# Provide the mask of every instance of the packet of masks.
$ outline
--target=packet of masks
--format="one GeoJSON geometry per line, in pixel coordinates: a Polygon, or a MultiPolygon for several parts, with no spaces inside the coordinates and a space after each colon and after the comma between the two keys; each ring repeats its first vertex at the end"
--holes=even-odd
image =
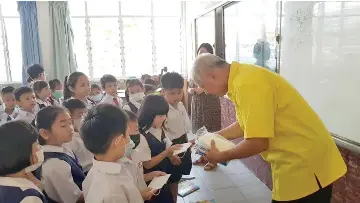
{"type": "MultiPolygon", "coordinates": [[[[221,152],[224,151],[231,149],[235,147],[234,143],[226,139],[221,136],[214,133],[211,133],[207,131],[206,127],[201,127],[197,132],[195,136],[197,141],[196,140],[196,144],[194,148],[196,150],[196,154],[203,155],[205,155],[207,151],[211,148],[211,141],[214,140],[216,148],[221,152]]],[[[229,163],[229,161],[227,162],[219,163],[225,166],[229,163]]]]}

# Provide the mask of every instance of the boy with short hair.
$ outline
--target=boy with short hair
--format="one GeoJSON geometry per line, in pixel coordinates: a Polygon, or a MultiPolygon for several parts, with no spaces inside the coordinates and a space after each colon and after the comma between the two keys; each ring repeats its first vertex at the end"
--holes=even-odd
{"type": "MultiPolygon", "coordinates": [[[[175,72],[169,72],[164,74],[161,79],[162,93],[169,104],[169,110],[165,124],[169,137],[173,144],[180,144],[187,143],[188,139],[187,135],[191,130],[191,123],[185,107],[181,101],[183,96],[184,78],[179,74],[175,72]]],[[[178,166],[174,166],[174,171],[170,179],[171,185],[171,190],[173,194],[175,203],[178,187],[178,183],[183,175],[189,175],[192,167],[191,154],[190,148],[184,155],[180,155],[182,163],[178,166]]]]}
{"type": "Polygon", "coordinates": [[[3,106],[0,107],[0,124],[2,124],[15,119],[16,116],[18,115],[19,111],[16,107],[16,104],[14,94],[14,88],[11,86],[7,86],[1,89],[1,98],[3,102],[3,106]]]}
{"type": "Polygon", "coordinates": [[[100,79],[101,85],[106,94],[100,102],[101,103],[112,104],[120,108],[123,106],[123,102],[121,98],[117,96],[117,88],[118,90],[117,80],[113,75],[107,74],[100,79]]]}
{"type": "Polygon", "coordinates": [[[34,109],[36,105],[36,99],[35,95],[33,91],[30,87],[24,86],[15,90],[14,94],[16,102],[16,103],[20,108],[19,114],[16,116],[15,120],[23,120],[31,124],[34,121],[35,117],[34,109]]]}
{"type": "Polygon", "coordinates": [[[47,202],[39,186],[42,184],[33,176],[31,172],[37,169],[41,165],[44,160],[43,152],[37,141],[38,137],[38,131],[31,125],[23,121],[11,121],[0,126],[0,195],[1,203],[13,203],[17,202],[36,203],[40,203],[47,202]]]}
{"type": "Polygon", "coordinates": [[[134,144],[130,139],[127,127],[128,127],[128,119],[126,114],[116,106],[109,104],[100,104],[90,109],[85,117],[81,129],[81,136],[87,149],[94,154],[95,158],[93,162],[93,165],[83,183],[83,193],[85,198],[85,202],[90,203],[100,203],[98,202],[109,203],[117,202],[126,203],[142,203],[144,202],[139,191],[135,185],[129,173],[119,160],[131,154],[134,144]]]}
{"type": "Polygon", "coordinates": [[[92,84],[91,87],[90,97],[95,103],[99,103],[102,100],[103,96],[103,91],[99,85],[97,84],[92,84]]]}

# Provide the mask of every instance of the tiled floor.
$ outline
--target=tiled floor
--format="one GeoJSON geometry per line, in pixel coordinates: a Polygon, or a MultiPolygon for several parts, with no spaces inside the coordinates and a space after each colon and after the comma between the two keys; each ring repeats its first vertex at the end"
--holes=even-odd
{"type": "MultiPolygon", "coordinates": [[[[195,177],[195,179],[191,181],[198,185],[201,189],[183,198],[178,197],[178,203],[188,203],[208,199],[215,199],[217,203],[271,203],[271,191],[250,171],[239,161],[235,160],[230,162],[227,167],[220,165],[213,171],[204,171],[202,166],[194,166],[190,175],[195,177]]],[[[193,160],[197,159],[198,155],[193,155],[193,160]]]]}

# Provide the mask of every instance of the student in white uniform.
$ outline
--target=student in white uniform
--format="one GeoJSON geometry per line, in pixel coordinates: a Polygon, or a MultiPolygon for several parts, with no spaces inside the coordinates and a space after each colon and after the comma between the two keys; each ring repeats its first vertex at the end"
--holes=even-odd
{"type": "Polygon", "coordinates": [[[91,91],[88,77],[83,73],[81,72],[74,72],[67,76],[65,77],[64,84],[64,100],[66,100],[70,98],[73,98],[78,99],[82,101],[86,104],[88,110],[89,109],[97,104],[94,101],[89,98],[90,91],[91,91]]]}
{"type": "Polygon", "coordinates": [[[44,192],[49,202],[75,203],[84,202],[82,191],[82,183],[85,178],[84,173],[76,157],[71,150],[62,145],[71,141],[74,133],[72,121],[70,116],[64,108],[56,106],[49,106],[40,110],[37,115],[36,121],[36,125],[39,130],[40,135],[39,140],[40,144],[43,145],[44,155],[44,162],[42,166],[35,171],[36,177],[42,181],[44,189],[44,192]]]}
{"type": "Polygon", "coordinates": [[[127,127],[128,126],[126,114],[114,105],[106,104],[100,104],[89,110],[83,121],[81,128],[81,135],[87,149],[95,155],[93,166],[90,170],[83,184],[83,189],[86,203],[113,203],[117,202],[122,203],[143,203],[144,201],[132,178],[130,173],[119,160],[129,155],[134,145],[128,134],[127,127]]]}
{"type": "Polygon", "coordinates": [[[103,92],[102,88],[97,84],[91,84],[91,87],[90,98],[97,104],[101,101],[104,95],[103,92]]]}
{"type": "Polygon", "coordinates": [[[49,81],[50,91],[51,89],[51,95],[48,99],[48,102],[52,105],[61,106],[63,99],[63,85],[60,80],[56,79],[54,79],[49,81]]]}
{"type": "Polygon", "coordinates": [[[39,186],[41,185],[39,180],[34,177],[31,172],[38,168],[42,164],[44,157],[42,150],[37,140],[38,136],[38,131],[31,125],[23,121],[11,121],[0,126],[0,195],[1,203],[45,203],[47,202],[39,186]]]}
{"type": "MultiPolygon", "coordinates": [[[[184,78],[179,74],[175,72],[168,72],[161,77],[162,93],[167,101],[169,106],[169,110],[165,124],[169,137],[173,144],[182,144],[188,142],[187,134],[191,131],[191,123],[187,112],[184,105],[181,101],[183,97],[184,78]]],[[[181,165],[175,166],[173,172],[171,181],[174,183],[171,185],[172,189],[173,195],[177,194],[178,188],[178,183],[183,175],[189,175],[192,167],[191,154],[190,148],[185,154],[181,154],[178,156],[182,157],[181,161],[181,165]]]]}
{"type": "Polygon", "coordinates": [[[41,109],[47,106],[48,106],[52,105],[48,102],[48,98],[49,98],[51,94],[49,86],[47,82],[45,81],[37,81],[33,83],[33,90],[35,94],[36,98],[36,102],[35,111],[34,109],[35,114],[41,109]]]}
{"type": "Polygon", "coordinates": [[[173,170],[174,166],[181,164],[181,159],[178,157],[173,155],[173,152],[181,147],[180,145],[175,145],[171,146],[172,144],[171,140],[169,139],[166,131],[164,128],[164,123],[167,115],[169,111],[169,105],[163,96],[157,95],[148,95],[145,99],[142,105],[141,109],[139,113],[139,130],[142,135],[144,135],[150,149],[151,155],[151,160],[143,162],[144,170],[146,174],[153,171],[162,171],[166,173],[171,175],[168,182],[161,190],[160,194],[157,196],[152,198],[150,202],[154,203],[159,202],[168,202],[170,203],[175,202],[175,198],[177,198],[177,193],[175,197],[174,196],[170,189],[170,185],[174,183],[173,178],[173,170]]]}
{"type": "Polygon", "coordinates": [[[19,111],[17,107],[16,109],[16,105],[14,93],[14,88],[10,86],[5,86],[7,87],[2,88],[1,93],[1,98],[3,102],[3,104],[4,105],[0,106],[0,125],[9,121],[14,120],[14,119],[18,114],[19,111]]]}
{"type": "Polygon", "coordinates": [[[128,127],[130,138],[134,143],[135,145],[130,155],[129,159],[122,159],[128,161],[123,161],[125,166],[129,166],[128,170],[132,175],[135,181],[135,183],[141,194],[144,200],[150,200],[153,195],[155,191],[151,191],[147,186],[146,182],[149,182],[156,177],[166,175],[166,173],[159,171],[153,171],[144,175],[143,165],[143,161],[151,161],[151,152],[147,142],[144,136],[139,133],[137,116],[133,112],[125,110],[125,112],[128,116],[129,120],[128,123],[128,127]],[[135,164],[125,164],[131,162],[135,164]]]}
{"type": "Polygon", "coordinates": [[[27,71],[28,76],[27,81],[29,83],[29,87],[32,87],[34,82],[37,81],[46,81],[46,76],[44,68],[39,64],[35,64],[28,66],[27,71]]]}
{"type": "Polygon", "coordinates": [[[72,139],[73,140],[68,143],[64,144],[65,147],[67,147],[73,151],[84,171],[85,175],[86,175],[92,166],[93,162],[93,154],[89,151],[87,150],[81,137],[80,136],[79,131],[80,133],[80,128],[83,116],[85,115],[87,111],[86,106],[83,102],[77,99],[69,99],[64,102],[63,101],[63,106],[68,109],[69,112],[73,122],[74,127],[74,131],[75,131],[72,139]]]}
{"type": "Polygon", "coordinates": [[[24,86],[15,90],[14,94],[16,102],[16,103],[19,107],[20,108],[19,113],[16,117],[15,120],[23,120],[31,124],[34,121],[35,117],[34,109],[36,105],[36,99],[35,95],[33,91],[30,87],[24,86]]]}
{"type": "Polygon", "coordinates": [[[100,80],[102,87],[102,88],[105,92],[105,95],[100,102],[101,103],[112,104],[120,108],[122,108],[123,104],[123,102],[121,98],[117,96],[118,85],[117,84],[117,80],[113,75],[105,74],[100,80]]]}
{"type": "Polygon", "coordinates": [[[122,109],[131,111],[136,114],[137,114],[138,110],[139,110],[143,100],[145,96],[143,85],[138,79],[129,79],[131,80],[127,80],[126,85],[125,98],[127,102],[127,104],[122,107],[124,108],[122,109]]]}

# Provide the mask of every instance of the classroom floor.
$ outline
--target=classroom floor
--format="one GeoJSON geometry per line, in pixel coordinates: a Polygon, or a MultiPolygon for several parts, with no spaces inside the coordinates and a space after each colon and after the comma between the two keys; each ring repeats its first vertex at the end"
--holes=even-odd
{"type": "MultiPolygon", "coordinates": [[[[202,166],[194,166],[190,174],[196,178],[191,181],[200,186],[199,190],[183,198],[178,197],[178,203],[188,203],[201,200],[215,199],[217,203],[271,203],[271,191],[249,170],[238,160],[231,161],[226,167],[221,165],[219,165],[215,171],[204,171],[202,166]]],[[[198,155],[193,155],[193,160],[197,159],[198,155]]]]}

